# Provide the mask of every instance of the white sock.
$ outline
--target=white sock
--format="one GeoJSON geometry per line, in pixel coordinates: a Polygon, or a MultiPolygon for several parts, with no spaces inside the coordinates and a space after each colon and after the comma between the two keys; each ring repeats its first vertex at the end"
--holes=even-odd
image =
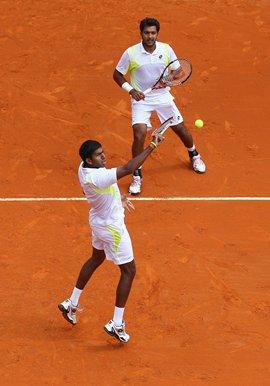
{"type": "Polygon", "coordinates": [[[194,151],[196,148],[194,144],[193,145],[191,148],[187,148],[188,151],[194,151]]]}
{"type": "Polygon", "coordinates": [[[69,299],[70,299],[73,305],[76,306],[78,305],[79,299],[81,294],[83,290],[77,289],[79,288],[74,287],[72,294],[69,299]]]}
{"type": "Polygon", "coordinates": [[[120,308],[116,306],[115,305],[113,320],[116,326],[121,326],[123,321],[123,317],[124,311],[125,308],[120,308]]]}

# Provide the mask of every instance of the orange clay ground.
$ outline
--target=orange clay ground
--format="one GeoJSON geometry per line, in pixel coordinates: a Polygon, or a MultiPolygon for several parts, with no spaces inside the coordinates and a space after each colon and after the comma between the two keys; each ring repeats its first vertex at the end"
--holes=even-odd
{"type": "MultiPolygon", "coordinates": [[[[1,226],[1,385],[170,385],[267,386],[270,381],[270,333],[269,203],[265,201],[197,202],[135,202],[136,211],[125,218],[133,241],[137,265],[137,275],[126,311],[127,330],[132,336],[129,345],[123,346],[104,334],[102,327],[112,316],[118,269],[107,261],[95,275],[80,300],[85,311],[78,315],[79,323],[74,327],[67,324],[57,309],[57,304],[70,295],[80,267],[91,251],[88,222],[88,206],[86,202],[5,202],[1,201],[1,226]]],[[[268,1],[212,0],[156,2],[128,1],[8,1],[0,3],[0,117],[1,197],[82,197],[81,190],[77,181],[78,147],[87,138],[101,140],[112,167],[129,160],[132,137],[128,96],[112,80],[113,69],[125,48],[139,41],[138,22],[146,16],[154,16],[162,22],[159,40],[170,43],[177,54],[192,61],[195,73],[185,86],[173,89],[176,101],[208,167],[206,175],[197,175],[190,169],[185,149],[172,132],[167,132],[166,140],[145,165],[142,197],[269,196],[269,75],[269,24],[270,6],[268,1]],[[205,121],[204,129],[195,129],[193,123],[198,117],[205,121]]],[[[130,179],[126,178],[119,185],[126,192],[130,179]]]]}

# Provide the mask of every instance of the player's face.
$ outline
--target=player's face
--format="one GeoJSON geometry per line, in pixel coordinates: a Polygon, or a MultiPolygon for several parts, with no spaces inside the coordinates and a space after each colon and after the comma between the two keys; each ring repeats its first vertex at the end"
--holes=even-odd
{"type": "Polygon", "coordinates": [[[146,26],[141,34],[143,44],[149,47],[150,47],[154,46],[157,38],[158,33],[156,27],[157,26],[146,26]]]}
{"type": "Polygon", "coordinates": [[[105,167],[106,163],[106,157],[103,151],[102,147],[100,147],[92,154],[92,158],[88,160],[90,164],[96,167],[105,167]]]}

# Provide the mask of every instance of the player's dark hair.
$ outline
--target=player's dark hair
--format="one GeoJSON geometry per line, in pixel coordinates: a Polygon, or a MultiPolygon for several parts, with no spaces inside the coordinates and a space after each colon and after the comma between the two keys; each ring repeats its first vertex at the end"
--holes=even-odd
{"type": "Polygon", "coordinates": [[[141,33],[142,33],[145,27],[156,26],[157,32],[159,32],[160,28],[160,24],[158,20],[154,18],[149,18],[147,17],[142,20],[141,19],[140,25],[140,29],[141,33]]]}
{"type": "Polygon", "coordinates": [[[83,161],[86,162],[86,158],[91,158],[92,160],[92,156],[95,151],[102,146],[98,141],[92,140],[87,140],[80,146],[79,153],[80,156],[83,161]]]}

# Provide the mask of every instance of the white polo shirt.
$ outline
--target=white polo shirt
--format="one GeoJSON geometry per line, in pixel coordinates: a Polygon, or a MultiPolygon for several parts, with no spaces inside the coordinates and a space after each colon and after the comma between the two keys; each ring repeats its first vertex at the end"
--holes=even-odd
{"type": "MultiPolygon", "coordinates": [[[[177,58],[172,48],[167,43],[156,42],[156,48],[153,53],[147,52],[144,48],[142,42],[128,48],[123,54],[116,67],[117,71],[125,75],[129,72],[131,85],[137,90],[144,91],[155,84],[161,75],[164,69],[169,63],[177,58]]],[[[145,96],[145,102],[153,103],[174,100],[168,89],[162,89],[154,90],[145,96]]],[[[175,71],[179,66],[179,62],[171,64],[170,69],[175,71]]],[[[133,98],[132,103],[138,103],[133,98]]]]}
{"type": "Polygon", "coordinates": [[[79,165],[78,174],[79,180],[88,202],[90,203],[92,207],[89,213],[89,220],[92,227],[96,226],[101,227],[111,226],[122,227],[124,223],[124,210],[122,205],[121,196],[117,183],[116,168],[109,169],[103,168],[87,168],[83,167],[83,162],[79,165]]]}

